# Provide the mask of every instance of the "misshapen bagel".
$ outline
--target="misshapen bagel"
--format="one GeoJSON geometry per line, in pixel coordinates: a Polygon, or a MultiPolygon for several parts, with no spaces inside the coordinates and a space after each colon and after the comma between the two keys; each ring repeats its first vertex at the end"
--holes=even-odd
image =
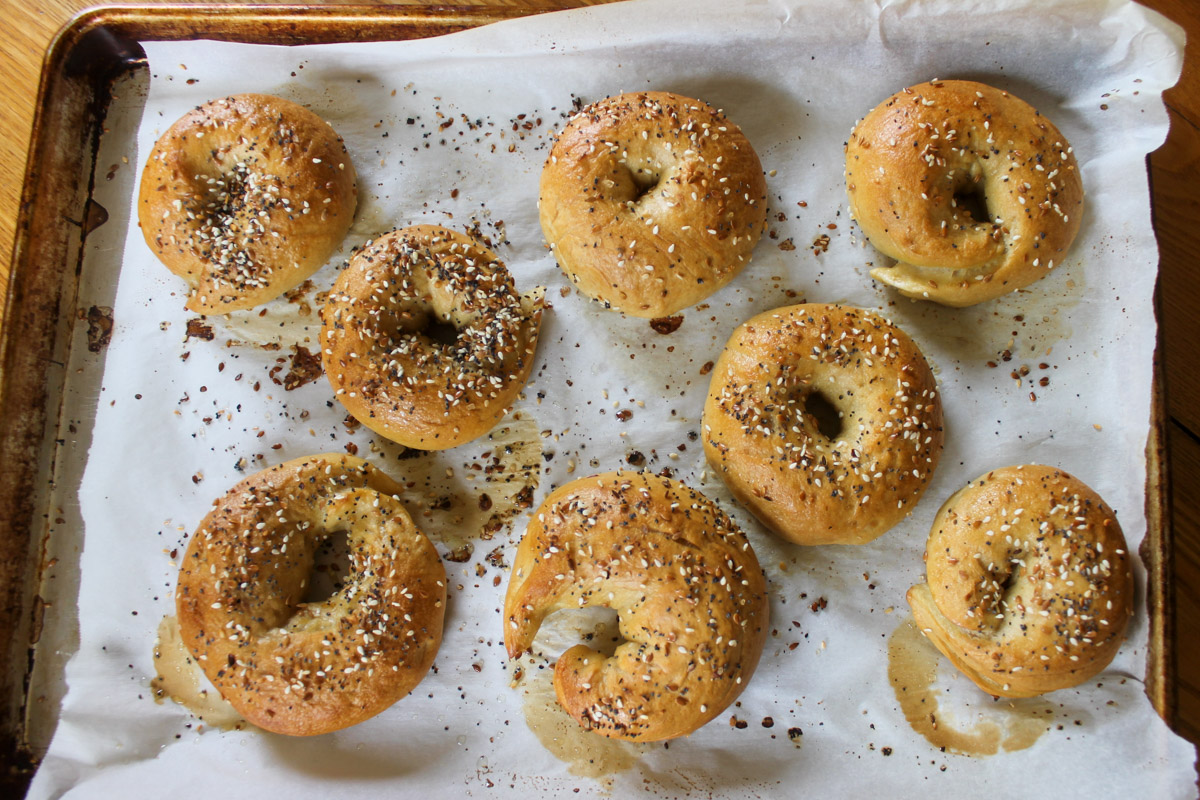
{"type": "Polygon", "coordinates": [[[884,101],[855,126],[846,148],[846,179],[852,215],[872,245],[898,263],[871,270],[871,276],[910,297],[925,298],[950,306],[966,306],[992,299],[1034,283],[1063,261],[1079,229],[1083,210],[1083,189],[1078,164],[1065,137],[1030,105],[1006,92],[976,82],[946,80],[912,86],[884,101]]]}
{"type": "Polygon", "coordinates": [[[914,509],[938,465],[943,443],[943,417],[934,375],[916,344],[901,330],[875,313],[845,306],[812,304],[779,308],[755,316],[735,330],[713,370],[702,423],[705,452],[709,462],[741,503],[778,536],[799,544],[860,544],[882,535],[914,509]],[[822,400],[830,410],[836,425],[821,422],[813,411],[822,400]]]}
{"type": "Polygon", "coordinates": [[[611,658],[580,644],[561,654],[555,667],[554,684],[559,704],[583,726],[607,737],[650,742],[687,735],[722,712],[744,689],[758,663],[769,625],[764,576],[746,537],[713,502],[677,481],[644,473],[614,472],[574,481],[552,493],[538,509],[517,551],[505,602],[505,645],[512,659],[529,649],[544,618],[557,609],[606,606],[617,610],[622,643],[611,658]]]}
{"type": "Polygon", "coordinates": [[[486,434],[504,416],[524,386],[532,369],[543,308],[541,288],[523,296],[515,290],[509,271],[487,247],[464,235],[438,226],[420,225],[382,235],[357,252],[336,282],[322,311],[321,345],[324,369],[338,399],[355,418],[381,435],[406,446],[426,450],[448,449],[486,434]]]}
{"type": "Polygon", "coordinates": [[[169,270],[185,280],[190,290],[187,309],[211,315],[251,308],[293,289],[326,263],[341,244],[355,217],[357,194],[355,170],[341,138],[316,114],[293,102],[266,95],[246,94],[218,99],[197,107],[172,125],[155,144],[143,171],[138,200],[138,220],[148,246],[169,270]]]}
{"type": "Polygon", "coordinates": [[[640,92],[611,97],[586,107],[572,117],[558,137],[541,176],[539,209],[542,228],[561,268],[585,294],[627,314],[648,319],[667,316],[696,303],[724,286],[745,267],[763,230],[767,212],[766,183],[757,154],[737,126],[704,102],[664,92],[640,92]]]}
{"type": "Polygon", "coordinates": [[[993,470],[952,495],[937,513],[926,548],[927,583],[912,586],[907,595],[918,628],[964,673],[989,695],[1026,698],[1075,685],[1101,672],[1117,653],[1133,608],[1134,588],[1124,536],[1112,511],[1095,492],[1071,475],[1049,466],[1027,465],[993,470]]]}
{"type": "Polygon", "coordinates": [[[434,546],[416,527],[396,498],[403,488],[361,459],[332,453],[293,460],[251,476],[233,487],[201,522],[183,557],[176,598],[181,638],[216,688],[247,720],[264,729],[288,735],[315,735],[347,727],[380,713],[411,691],[427,673],[440,646],[446,597],[445,574],[434,546]],[[344,587],[323,601],[303,603],[317,548],[334,531],[346,532],[351,564],[344,587]]]}

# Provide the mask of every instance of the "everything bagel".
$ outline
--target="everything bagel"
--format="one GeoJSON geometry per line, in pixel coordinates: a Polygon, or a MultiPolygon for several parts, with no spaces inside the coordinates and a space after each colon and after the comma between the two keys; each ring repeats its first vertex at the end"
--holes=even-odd
{"type": "Polygon", "coordinates": [[[856,125],[846,147],[846,179],[852,215],[872,245],[897,264],[871,270],[871,276],[911,297],[929,299],[949,306],[967,306],[993,299],[1033,283],[1062,262],[1079,229],[1083,210],[1082,179],[1071,146],[1056,127],[1027,103],[1004,91],[976,82],[946,80],[912,86],[885,100],[856,125]]]}
{"type": "Polygon", "coordinates": [[[195,532],[183,557],[175,600],[182,640],[218,691],[252,724],[277,733],[300,736],[315,735],[347,727],[380,713],[410,692],[429,670],[441,642],[446,593],[444,569],[431,542],[416,527],[396,498],[403,488],[366,462],[353,456],[330,454],[293,460],[246,478],[219,499],[195,532]],[[334,531],[345,531],[350,554],[350,571],[344,587],[323,601],[303,602],[318,546],[334,531]]]}
{"type": "Polygon", "coordinates": [[[714,368],[702,420],[706,458],[738,500],[776,534],[797,544],[860,544],[882,535],[915,508],[937,465],[943,444],[943,416],[935,379],[919,348],[903,331],[874,313],[844,306],[812,304],[780,308],[757,315],[735,330],[714,368]],[[830,409],[833,425],[822,424],[814,410],[822,402],[830,409]]]}
{"type": "Polygon", "coordinates": [[[505,602],[505,645],[511,659],[529,650],[544,618],[557,609],[605,606],[617,610],[622,643],[611,658],[580,644],[561,654],[555,667],[554,684],[559,704],[583,726],[606,737],[640,741],[656,741],[686,735],[720,714],[745,688],[758,663],[769,626],[765,578],[746,537],[713,502],[677,481],[644,473],[614,472],[574,481],[550,494],[533,517],[515,557],[505,602]]]}
{"type": "Polygon", "coordinates": [[[524,296],[517,293],[507,268],[488,248],[461,233],[435,226],[421,225],[382,235],[357,252],[340,275],[323,308],[321,338],[324,369],[337,398],[354,417],[380,435],[409,447],[426,450],[450,449],[487,433],[507,412],[529,377],[539,334],[543,302],[540,288],[524,296]]]}
{"type": "Polygon", "coordinates": [[[965,674],[984,691],[995,696],[1029,697],[1079,684],[1102,671],[1114,658],[1133,610],[1134,588],[1124,536],[1112,511],[1092,489],[1064,471],[1038,464],[995,469],[964,487],[947,500],[934,519],[925,553],[928,582],[911,587],[907,595],[918,628],[965,674]]]}
{"type": "Polygon", "coordinates": [[[543,232],[561,268],[585,294],[631,316],[649,318],[664,317],[696,303],[724,286],[745,267],[766,223],[766,183],[757,154],[737,126],[704,102],[664,92],[641,92],[611,97],[588,106],[573,116],[556,140],[540,179],[539,213],[543,232]]]}
{"type": "Polygon", "coordinates": [[[138,220],[147,245],[170,271],[183,278],[191,291],[185,307],[194,312],[216,314],[255,307],[295,287],[324,265],[340,246],[353,221],[357,199],[356,174],[342,139],[318,115],[295,103],[268,95],[241,94],[205,103],[175,122],[155,144],[143,170],[138,199],[138,220]]]}

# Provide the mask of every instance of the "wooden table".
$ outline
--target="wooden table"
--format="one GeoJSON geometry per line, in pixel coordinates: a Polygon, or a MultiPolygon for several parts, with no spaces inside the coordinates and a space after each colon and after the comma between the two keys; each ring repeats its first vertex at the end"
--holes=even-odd
{"type": "MultiPolygon", "coordinates": [[[[1194,44],[1188,47],[1182,81],[1165,95],[1172,119],[1170,134],[1164,146],[1150,157],[1156,227],[1160,248],[1161,327],[1167,395],[1169,464],[1174,538],[1174,656],[1177,678],[1175,699],[1177,730],[1195,742],[1200,742],[1200,642],[1191,632],[1200,622],[1200,401],[1200,358],[1190,351],[1200,339],[1200,281],[1193,281],[1190,272],[1200,260],[1200,171],[1200,73],[1194,44]]],[[[54,33],[75,13],[91,4],[85,0],[17,0],[8,3],[8,21],[0,30],[0,172],[0,298],[6,292],[19,195],[21,191],[42,56],[54,33]]],[[[1200,4],[1190,0],[1144,0],[1146,4],[1184,26],[1191,40],[1200,39],[1200,4]]],[[[535,5],[521,0],[454,0],[459,5],[535,5]]],[[[605,0],[561,0],[563,6],[593,4],[605,0]]],[[[541,0],[537,6],[558,5],[554,0],[541,0]]]]}

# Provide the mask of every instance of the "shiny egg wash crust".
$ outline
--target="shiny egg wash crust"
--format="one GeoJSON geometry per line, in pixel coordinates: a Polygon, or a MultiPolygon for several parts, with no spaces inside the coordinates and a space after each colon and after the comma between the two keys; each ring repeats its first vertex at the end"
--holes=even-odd
{"type": "Polygon", "coordinates": [[[323,309],[322,350],[325,371],[340,402],[362,423],[388,438],[410,447],[429,450],[449,448],[484,434],[508,411],[531,372],[543,307],[540,290],[520,296],[507,269],[489,249],[465,235],[441,227],[423,225],[392,232],[367,243],[342,271],[323,309]],[[452,342],[435,340],[430,334],[430,325],[450,326],[452,342]]]}
{"type": "Polygon", "coordinates": [[[1025,697],[1073,686],[1102,671],[1116,654],[1132,611],[1134,590],[1124,536],[1112,511],[1094,491],[1068,473],[1050,467],[1027,465],[996,470],[965,486],[945,503],[934,521],[926,549],[927,583],[914,586],[907,595],[917,624],[942,652],[983,690],[998,696],[1025,697]]]}
{"type": "Polygon", "coordinates": [[[769,610],[763,573],[744,533],[709,499],[675,480],[646,473],[614,472],[577,480],[553,492],[537,511],[518,549],[505,602],[505,643],[510,659],[528,651],[546,615],[560,609],[604,606],[617,610],[622,642],[611,658],[580,644],[559,656],[553,680],[559,704],[584,727],[608,737],[652,742],[687,735],[719,714],[743,691],[758,663],[768,627],[769,610]]]}
{"type": "Polygon", "coordinates": [[[426,674],[440,646],[446,597],[445,574],[434,546],[416,527],[396,498],[402,487],[360,459],[332,453],[293,460],[251,476],[218,499],[193,536],[182,562],[176,598],[181,638],[218,691],[250,722],[267,730],[290,735],[313,735],[348,727],[381,712],[412,690],[426,674]],[[303,602],[318,548],[333,531],[346,531],[350,564],[345,586],[323,601],[303,602]]]}
{"type": "Polygon", "coordinates": [[[164,264],[187,281],[192,290],[187,306],[192,311],[219,313],[252,307],[293,288],[325,263],[341,243],[352,222],[356,205],[356,175],[345,145],[329,125],[303,106],[265,95],[239,95],[212,101],[191,111],[172,126],[155,145],[143,173],[139,199],[139,220],[147,243],[164,264]]]}
{"type": "Polygon", "coordinates": [[[1066,139],[1053,124],[1021,99],[989,86],[969,81],[939,81],[906,88],[881,104],[856,125],[846,146],[846,179],[852,215],[874,247],[897,262],[895,266],[873,268],[872,277],[910,296],[963,307],[997,297],[1040,279],[1063,260],[1079,229],[1083,208],[1083,188],[1077,162],[1066,139]],[[987,215],[960,202],[974,194],[987,215]]]}
{"type": "Polygon", "coordinates": [[[651,318],[666,316],[700,301],[729,282],[746,265],[767,221],[766,183],[758,156],[739,128],[717,110],[700,101],[663,92],[623,94],[597,102],[579,111],[559,134],[540,178],[539,212],[543,231],[562,269],[584,293],[630,315],[651,318]]]}
{"type": "Polygon", "coordinates": [[[703,417],[703,437],[707,459],[734,493],[767,527],[785,539],[802,544],[861,543],[876,538],[912,511],[927,486],[939,461],[943,440],[943,417],[935,378],[917,346],[898,327],[874,313],[845,306],[812,304],[786,307],[759,314],[736,329],[714,369],[703,417]],[[840,430],[833,439],[824,434],[805,404],[818,393],[839,413],[840,430]]]}

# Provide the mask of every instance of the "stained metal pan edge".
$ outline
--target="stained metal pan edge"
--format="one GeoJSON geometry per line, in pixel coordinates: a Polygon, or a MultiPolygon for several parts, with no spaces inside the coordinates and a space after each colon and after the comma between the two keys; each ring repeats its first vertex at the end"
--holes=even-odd
{"type": "MultiPolygon", "coordinates": [[[[94,174],[95,152],[114,79],[145,62],[140,42],[206,39],[279,45],[412,39],[440,35],[496,21],[576,6],[577,2],[554,0],[513,6],[262,6],[225,4],[100,7],[81,12],[58,33],[44,58],[15,237],[9,288],[0,325],[0,464],[5,465],[0,485],[0,796],[23,796],[37,762],[24,733],[27,694],[41,609],[37,596],[47,524],[43,484],[54,469],[54,433],[75,310],[86,214],[94,174]]],[[[1145,594],[1151,623],[1145,689],[1156,710],[1169,723],[1175,722],[1174,671],[1170,649],[1175,631],[1171,611],[1169,503],[1161,363],[1156,351],[1152,416],[1147,446],[1147,537],[1140,551],[1149,576],[1145,594]]]]}
{"type": "MultiPolygon", "coordinates": [[[[1146,487],[1145,506],[1147,534],[1139,550],[1147,575],[1146,598],[1149,621],[1149,638],[1146,658],[1145,691],[1156,711],[1173,729],[1177,729],[1177,675],[1174,645],[1176,634],[1174,587],[1172,576],[1173,551],[1172,504],[1167,427],[1168,421],[1162,335],[1161,280],[1156,286],[1154,300],[1155,319],[1158,324],[1153,369],[1150,428],[1146,445],[1146,487]]],[[[1150,178],[1152,221],[1154,225],[1154,186],[1150,178]]],[[[1152,176],[1148,154],[1146,163],[1148,176],[1152,176]]]]}

